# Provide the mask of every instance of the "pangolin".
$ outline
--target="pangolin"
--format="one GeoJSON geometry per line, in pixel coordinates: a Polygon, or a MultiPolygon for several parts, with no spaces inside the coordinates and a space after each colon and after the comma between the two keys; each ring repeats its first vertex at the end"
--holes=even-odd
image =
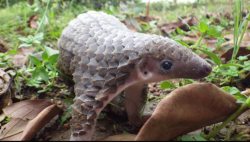
{"type": "Polygon", "coordinates": [[[164,80],[178,78],[186,78],[197,79],[207,76],[211,71],[211,66],[203,59],[194,53],[189,49],[166,37],[150,34],[139,33],[130,30],[116,18],[103,12],[90,11],[79,15],[73,19],[63,31],[59,40],[58,45],[60,53],[58,64],[59,69],[65,74],[73,76],[75,97],[72,107],[71,132],[71,136],[70,140],[94,140],[93,135],[96,122],[99,114],[110,101],[116,96],[122,92],[126,94],[125,101],[125,107],[128,115],[129,121],[137,125],[141,122],[139,114],[145,94],[144,85],[153,82],[158,82],[164,80]]]}

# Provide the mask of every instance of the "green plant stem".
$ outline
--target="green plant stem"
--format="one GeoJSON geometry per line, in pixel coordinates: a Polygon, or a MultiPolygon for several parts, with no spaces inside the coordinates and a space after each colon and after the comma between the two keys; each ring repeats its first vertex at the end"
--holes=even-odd
{"type": "MultiPolygon", "coordinates": [[[[249,71],[245,70],[244,69],[244,68],[240,70],[239,69],[238,74],[242,74],[249,71]]],[[[250,74],[248,72],[246,76],[250,74]]]]}
{"type": "Polygon", "coordinates": [[[211,131],[210,132],[207,136],[204,137],[208,140],[216,136],[216,134],[230,122],[235,119],[245,111],[248,107],[246,103],[242,104],[237,110],[237,111],[230,116],[220,125],[213,130],[211,131]]]}
{"type": "Polygon", "coordinates": [[[240,44],[243,38],[248,26],[248,22],[250,17],[250,13],[248,13],[243,22],[240,28],[240,32],[239,39],[237,45],[240,46],[240,44]]]}
{"type": "Polygon", "coordinates": [[[201,42],[204,37],[204,34],[202,34],[199,38],[194,47],[194,49],[200,49],[198,47],[200,46],[201,42]]]}
{"type": "Polygon", "coordinates": [[[236,43],[235,42],[235,47],[234,49],[232,58],[235,59],[238,53],[240,47],[240,43],[241,43],[245,33],[247,29],[250,16],[250,13],[248,13],[248,14],[245,18],[243,22],[242,24],[241,22],[240,28],[238,33],[238,37],[236,43]]]}

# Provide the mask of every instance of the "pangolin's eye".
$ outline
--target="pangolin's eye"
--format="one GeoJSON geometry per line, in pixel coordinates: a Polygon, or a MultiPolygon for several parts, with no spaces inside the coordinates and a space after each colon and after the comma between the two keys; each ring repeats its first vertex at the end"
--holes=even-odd
{"type": "Polygon", "coordinates": [[[168,60],[164,60],[161,64],[162,69],[167,70],[171,69],[172,65],[172,62],[168,60]]]}

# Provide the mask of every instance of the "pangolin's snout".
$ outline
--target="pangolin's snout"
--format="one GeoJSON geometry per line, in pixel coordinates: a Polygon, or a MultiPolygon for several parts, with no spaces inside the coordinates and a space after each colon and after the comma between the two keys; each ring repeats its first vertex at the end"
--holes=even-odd
{"type": "Polygon", "coordinates": [[[196,79],[200,79],[205,77],[209,75],[210,74],[212,70],[212,66],[206,61],[203,59],[199,57],[197,58],[193,58],[193,60],[190,60],[190,63],[189,61],[186,67],[187,69],[186,78],[196,79]]]}
{"type": "Polygon", "coordinates": [[[205,77],[210,74],[210,73],[212,70],[212,68],[210,64],[206,63],[207,64],[203,64],[201,68],[199,70],[199,76],[201,77],[205,77]]]}

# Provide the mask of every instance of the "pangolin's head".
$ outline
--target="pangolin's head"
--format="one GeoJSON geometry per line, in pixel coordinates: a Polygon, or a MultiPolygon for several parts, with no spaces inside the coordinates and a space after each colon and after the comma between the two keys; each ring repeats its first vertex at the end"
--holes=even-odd
{"type": "Polygon", "coordinates": [[[197,79],[205,77],[211,72],[212,68],[210,64],[189,49],[170,39],[166,37],[165,38],[158,36],[158,41],[154,41],[148,45],[145,53],[142,57],[137,67],[138,67],[139,75],[141,79],[147,82],[153,82],[165,80],[167,79],[182,78],[197,79]]]}

